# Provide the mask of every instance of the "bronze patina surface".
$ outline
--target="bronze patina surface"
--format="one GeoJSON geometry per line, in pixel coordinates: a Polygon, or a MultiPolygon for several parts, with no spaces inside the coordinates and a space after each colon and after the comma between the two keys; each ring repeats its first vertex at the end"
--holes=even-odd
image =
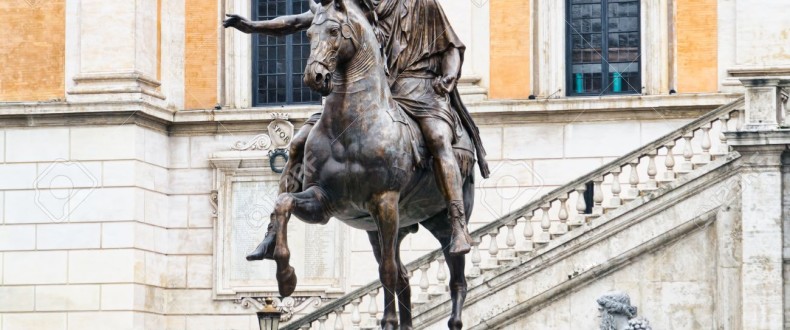
{"type": "Polygon", "coordinates": [[[451,277],[450,285],[453,308],[448,325],[450,329],[462,329],[461,312],[466,293],[463,255],[469,251],[470,238],[466,227],[473,204],[475,154],[483,177],[489,176],[477,128],[460,99],[456,86],[460,73],[464,47],[451,28],[437,0],[334,0],[311,5],[310,12],[255,23],[236,15],[229,15],[224,25],[247,33],[288,34],[306,29],[311,42],[311,51],[304,78],[306,84],[327,97],[321,117],[315,116],[297,133],[290,146],[291,157],[281,181],[281,190],[267,235],[248,260],[272,259],[276,261],[280,294],[288,297],[295,289],[296,277],[289,263],[286,229],[291,214],[308,223],[325,224],[333,217],[353,227],[367,231],[379,268],[380,278],[385,290],[385,306],[382,329],[396,329],[412,329],[410,291],[407,272],[398,253],[403,238],[420,224],[431,232],[443,246],[451,277]],[[401,311],[396,313],[395,294],[401,311]]]}

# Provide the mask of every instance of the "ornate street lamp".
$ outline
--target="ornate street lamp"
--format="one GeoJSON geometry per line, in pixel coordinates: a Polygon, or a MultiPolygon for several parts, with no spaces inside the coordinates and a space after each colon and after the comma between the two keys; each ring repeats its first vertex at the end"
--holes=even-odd
{"type": "Polygon", "coordinates": [[[281,315],[280,311],[273,305],[273,299],[270,297],[266,297],[264,301],[265,303],[263,307],[257,314],[260,330],[278,330],[279,322],[281,315]]]}

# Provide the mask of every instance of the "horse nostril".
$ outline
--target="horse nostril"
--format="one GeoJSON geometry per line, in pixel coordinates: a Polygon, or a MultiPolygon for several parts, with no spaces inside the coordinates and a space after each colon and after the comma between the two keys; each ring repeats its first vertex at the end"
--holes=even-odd
{"type": "Polygon", "coordinates": [[[328,73],[325,78],[325,81],[328,83],[331,79],[331,73],[328,73]]]}
{"type": "Polygon", "coordinates": [[[323,77],[321,73],[317,73],[316,76],[316,82],[320,82],[322,81],[322,77],[323,77]]]}

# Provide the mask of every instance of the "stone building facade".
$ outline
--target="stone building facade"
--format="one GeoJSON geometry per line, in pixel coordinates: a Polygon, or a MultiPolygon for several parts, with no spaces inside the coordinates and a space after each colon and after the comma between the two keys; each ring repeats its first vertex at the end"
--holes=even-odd
{"type": "MultiPolygon", "coordinates": [[[[255,105],[253,37],[220,28],[225,12],[252,16],[253,0],[5,0],[0,5],[0,104],[0,329],[257,329],[250,298],[276,295],[269,264],[245,262],[242,258],[262,236],[274,196],[276,174],[270,168],[269,124],[285,115],[296,128],[321,106],[317,104],[255,105]]],[[[574,96],[577,86],[571,47],[575,0],[472,0],[441,3],[467,49],[460,89],[480,129],[493,173],[489,180],[478,180],[472,229],[481,228],[581,176],[686,125],[693,120],[744,95],[740,77],[756,75],[790,76],[790,26],[784,14],[789,6],[785,1],[705,0],[636,0],[638,37],[635,65],[641,82],[629,93],[608,93],[574,96]]],[[[292,245],[301,283],[290,308],[294,320],[376,279],[376,270],[366,235],[333,222],[323,227],[307,227],[294,220],[292,245]],[[321,262],[312,249],[318,242],[327,262],[321,262]]],[[[707,282],[705,289],[679,294],[687,299],[674,304],[675,294],[652,297],[653,315],[668,304],[697,318],[706,329],[714,313],[696,307],[717,300],[714,272],[689,259],[650,255],[640,259],[636,270],[615,274],[545,310],[577,312],[583,322],[596,311],[594,296],[613,289],[628,290],[635,301],[647,301],[634,278],[659,263],[693,270],[700,281],[677,278],[656,270],[649,278],[655,287],[698,288],[686,282],[707,282]],[[628,286],[620,289],[614,278],[625,278],[628,286]]],[[[403,243],[404,261],[416,260],[439,246],[423,229],[403,243]]],[[[694,250],[711,257],[714,228],[696,232],[670,256],[694,250]]],[[[545,317],[538,314],[519,320],[523,326],[542,323],[545,317]]],[[[652,323],[656,329],[668,328],[678,320],[667,317],[652,323]]],[[[649,176],[647,163],[638,170],[645,177],[649,176]]],[[[614,85],[615,75],[600,78],[614,85]]],[[[694,143],[702,143],[703,136],[693,136],[694,143]]]]}

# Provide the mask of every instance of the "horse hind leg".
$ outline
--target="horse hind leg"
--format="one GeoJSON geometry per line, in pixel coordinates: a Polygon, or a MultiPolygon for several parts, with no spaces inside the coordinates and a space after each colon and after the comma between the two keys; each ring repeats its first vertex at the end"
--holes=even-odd
{"type": "MultiPolygon", "coordinates": [[[[420,223],[422,225],[431,232],[440,243],[446,260],[450,275],[450,282],[449,284],[452,306],[451,314],[448,323],[449,330],[461,330],[463,327],[462,316],[462,312],[467,292],[467,284],[465,276],[465,255],[456,255],[449,253],[449,249],[452,239],[452,230],[447,219],[447,213],[442,212],[420,223]]],[[[474,184],[472,178],[466,178],[464,185],[464,204],[466,211],[466,219],[467,225],[472,212],[474,193],[474,184]]]]}
{"type": "Polygon", "coordinates": [[[419,227],[416,224],[399,230],[398,241],[396,253],[396,259],[398,266],[398,278],[396,290],[397,290],[398,305],[400,325],[400,330],[412,330],[413,328],[412,318],[411,289],[409,281],[409,273],[406,267],[401,260],[400,251],[401,244],[405,237],[410,233],[415,233],[419,227]]]}
{"type": "Polygon", "coordinates": [[[297,279],[294,269],[289,263],[290,259],[290,253],[287,240],[287,227],[291,214],[296,214],[299,218],[308,223],[326,223],[328,216],[324,214],[322,204],[315,189],[310,189],[300,193],[281,193],[276,200],[270,223],[269,231],[263,241],[254,252],[247,256],[247,260],[256,260],[256,258],[271,258],[277,263],[276,276],[280,295],[284,297],[290,296],[295,290],[297,279]]]}

